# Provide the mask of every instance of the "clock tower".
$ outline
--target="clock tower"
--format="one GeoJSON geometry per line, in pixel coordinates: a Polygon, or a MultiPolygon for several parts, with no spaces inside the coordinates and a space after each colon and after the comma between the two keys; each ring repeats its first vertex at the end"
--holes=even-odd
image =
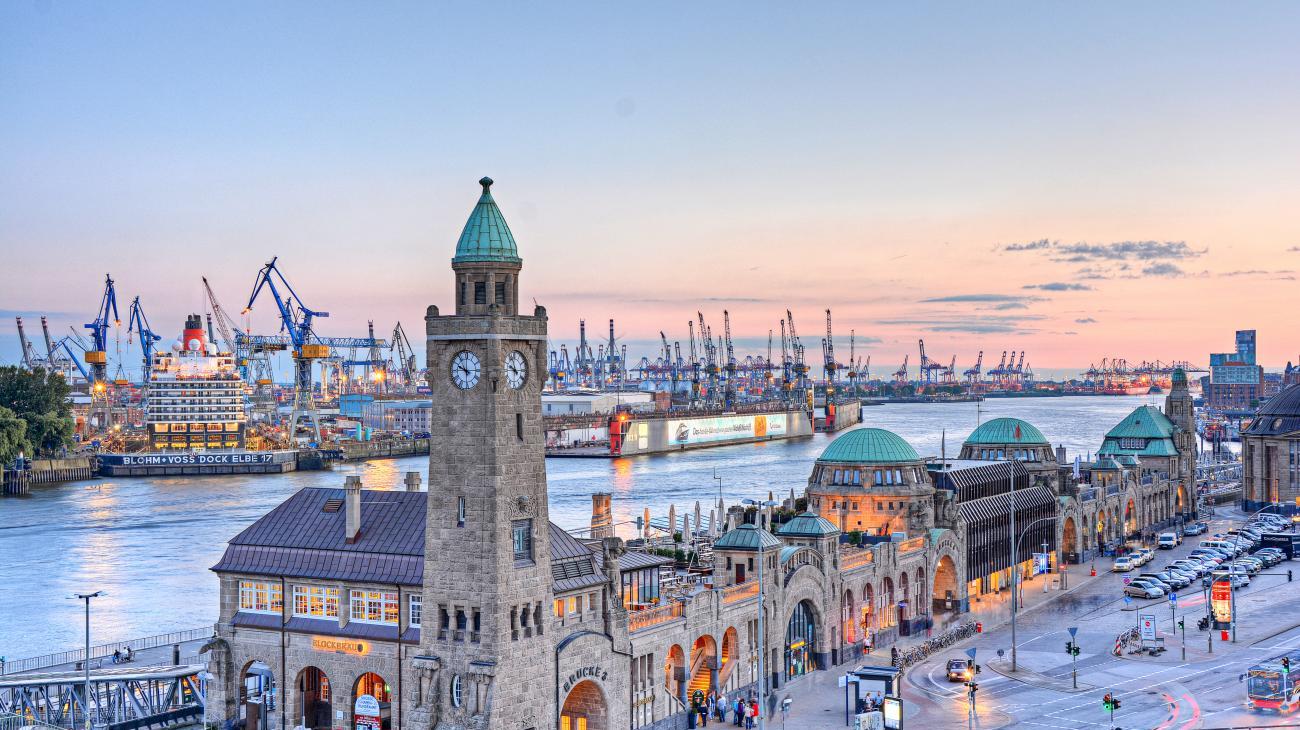
{"type": "Polygon", "coordinates": [[[554,642],[547,629],[553,600],[544,447],[540,396],[545,376],[547,328],[545,308],[536,305],[531,315],[519,314],[519,276],[522,266],[515,240],[490,191],[493,180],[481,178],[482,193],[461,234],[451,264],[454,275],[454,314],[443,315],[432,305],[426,315],[428,381],[432,391],[429,486],[421,619],[420,696],[415,703],[430,712],[425,726],[441,729],[484,728],[515,730],[550,728],[555,722],[554,642]]]}

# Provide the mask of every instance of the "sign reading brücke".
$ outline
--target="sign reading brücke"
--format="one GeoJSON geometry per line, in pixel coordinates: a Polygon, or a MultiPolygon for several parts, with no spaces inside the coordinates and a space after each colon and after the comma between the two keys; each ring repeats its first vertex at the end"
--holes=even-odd
{"type": "Polygon", "coordinates": [[[572,687],[582,680],[588,678],[597,679],[603,682],[607,680],[607,673],[601,666],[589,666],[580,668],[568,676],[563,686],[563,692],[568,693],[572,687]]]}

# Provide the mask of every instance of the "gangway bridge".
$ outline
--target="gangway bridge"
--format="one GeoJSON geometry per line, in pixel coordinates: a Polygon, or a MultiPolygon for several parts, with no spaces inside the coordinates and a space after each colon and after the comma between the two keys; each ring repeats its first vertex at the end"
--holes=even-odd
{"type": "Polygon", "coordinates": [[[108,730],[144,730],[197,723],[203,716],[206,684],[201,678],[205,671],[203,664],[152,666],[92,666],[89,674],[90,698],[86,698],[86,675],[84,671],[71,670],[7,675],[0,678],[0,716],[14,716],[28,720],[34,725],[76,730],[87,727],[87,710],[91,726],[108,730]]]}

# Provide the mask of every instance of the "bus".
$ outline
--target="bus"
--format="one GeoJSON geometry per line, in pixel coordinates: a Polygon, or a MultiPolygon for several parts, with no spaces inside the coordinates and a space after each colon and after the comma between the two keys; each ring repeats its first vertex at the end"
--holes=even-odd
{"type": "Polygon", "coordinates": [[[1254,711],[1270,711],[1282,714],[1290,713],[1300,706],[1300,658],[1300,650],[1268,659],[1249,668],[1246,680],[1248,700],[1248,706],[1254,711]],[[1294,674],[1284,671],[1283,659],[1289,659],[1289,665],[1294,674]]]}

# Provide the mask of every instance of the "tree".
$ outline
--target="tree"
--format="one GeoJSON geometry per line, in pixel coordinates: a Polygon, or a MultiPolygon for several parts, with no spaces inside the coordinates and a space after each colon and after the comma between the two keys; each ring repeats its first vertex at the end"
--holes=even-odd
{"type": "Polygon", "coordinates": [[[0,463],[9,464],[20,454],[31,455],[32,450],[26,436],[27,426],[26,422],[16,414],[13,410],[0,406],[0,463]]]}
{"type": "Polygon", "coordinates": [[[0,406],[24,424],[25,431],[22,441],[26,446],[26,455],[34,455],[34,451],[45,454],[54,454],[71,443],[74,427],[69,399],[70,388],[62,375],[38,368],[29,371],[15,366],[0,367],[0,406]]]}

